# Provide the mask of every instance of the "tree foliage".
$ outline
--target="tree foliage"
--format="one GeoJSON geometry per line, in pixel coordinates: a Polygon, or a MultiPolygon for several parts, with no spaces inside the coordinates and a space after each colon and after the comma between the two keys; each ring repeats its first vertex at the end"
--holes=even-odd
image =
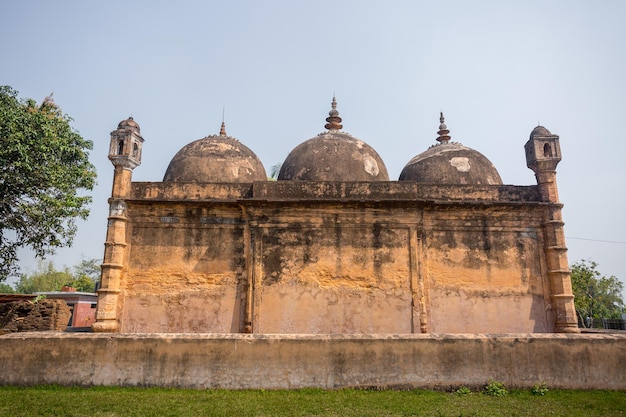
{"type": "Polygon", "coordinates": [[[37,292],[41,292],[60,291],[64,285],[69,285],[72,277],[68,269],[60,271],[55,268],[52,262],[48,262],[46,265],[40,263],[38,270],[29,275],[25,274],[21,275],[19,280],[16,285],[16,289],[17,293],[30,294],[37,292]]]}
{"type": "Polygon", "coordinates": [[[625,289],[623,285],[615,276],[605,277],[597,270],[598,264],[595,262],[587,260],[581,260],[571,266],[571,277],[576,309],[580,321],[586,324],[586,318],[596,319],[609,318],[619,318],[625,307],[621,292],[625,289]]]}
{"type": "Polygon", "coordinates": [[[15,289],[10,285],[5,283],[0,283],[0,294],[11,294],[15,293],[15,289]]]}
{"type": "Polygon", "coordinates": [[[77,291],[88,292],[93,292],[95,289],[95,285],[100,275],[100,271],[99,260],[94,259],[84,260],[73,268],[73,273],[67,266],[61,270],[57,270],[52,262],[45,263],[40,262],[37,270],[31,274],[22,274],[16,285],[16,290],[18,293],[31,294],[37,292],[43,292],[60,291],[64,285],[75,288],[77,291]]]}
{"type": "Polygon", "coordinates": [[[74,287],[77,291],[94,292],[96,283],[99,281],[101,272],[101,260],[97,259],[83,259],[79,264],[74,267],[73,279],[70,286],[74,287]]]}
{"type": "Polygon", "coordinates": [[[81,194],[92,189],[96,175],[95,169],[88,159],[88,150],[92,149],[92,142],[84,139],[70,127],[71,118],[63,114],[51,99],[47,99],[39,106],[31,99],[19,100],[16,91],[7,86],[0,86],[0,282],[17,271],[17,252],[19,248],[27,247],[33,250],[38,257],[54,252],[55,248],[71,245],[76,229],[76,219],[86,219],[91,196],[81,194]]]}
{"type": "Polygon", "coordinates": [[[95,282],[99,281],[101,270],[101,260],[97,259],[83,259],[78,265],[74,266],[74,276],[78,278],[82,277],[86,277],[95,282]]]}
{"type": "Polygon", "coordinates": [[[276,164],[271,166],[270,173],[270,177],[269,175],[268,180],[273,181],[277,180],[279,174],[282,166],[282,162],[281,164],[280,162],[276,164]]]}

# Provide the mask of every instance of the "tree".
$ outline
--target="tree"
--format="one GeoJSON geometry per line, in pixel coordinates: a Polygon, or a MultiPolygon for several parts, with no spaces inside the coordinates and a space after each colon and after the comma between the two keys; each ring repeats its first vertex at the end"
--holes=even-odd
{"type": "Polygon", "coordinates": [[[73,268],[74,273],[70,272],[69,268],[65,267],[61,270],[57,270],[52,262],[45,263],[40,262],[37,270],[31,274],[22,274],[16,286],[16,291],[20,293],[31,294],[37,292],[43,292],[60,291],[64,285],[75,288],[77,291],[88,292],[93,292],[95,289],[95,285],[99,277],[99,261],[94,258],[89,260],[84,260],[79,264],[73,268]]]}
{"type": "Polygon", "coordinates": [[[56,270],[56,269],[51,261],[46,264],[40,262],[38,270],[29,275],[25,274],[21,274],[20,278],[16,285],[16,289],[17,293],[30,294],[37,292],[41,292],[60,291],[64,285],[69,285],[73,278],[68,269],[61,271],[56,270]]]}
{"type": "Polygon", "coordinates": [[[19,100],[16,91],[7,86],[0,86],[0,281],[17,272],[17,249],[24,247],[32,249],[39,258],[54,252],[56,248],[71,245],[76,229],[76,219],[86,219],[89,212],[88,206],[92,197],[82,194],[93,189],[96,175],[95,167],[88,160],[88,150],[92,149],[92,142],[84,139],[70,127],[71,118],[63,114],[49,96],[39,106],[31,99],[19,100]]]}
{"type": "Polygon", "coordinates": [[[83,259],[79,264],[74,267],[74,276],[77,278],[86,277],[95,283],[99,280],[101,271],[101,259],[83,259]]]}
{"type": "Polygon", "coordinates": [[[15,289],[10,285],[5,283],[0,283],[0,294],[11,294],[15,293],[15,289]]]}
{"type": "Polygon", "coordinates": [[[83,259],[78,265],[74,267],[73,280],[70,285],[78,291],[89,292],[94,292],[96,283],[99,281],[101,269],[100,265],[102,260],[96,259],[83,259]]]}
{"type": "Polygon", "coordinates": [[[605,277],[597,270],[598,264],[595,262],[587,260],[581,260],[571,266],[571,276],[573,292],[575,297],[575,306],[580,322],[586,325],[586,318],[596,319],[607,318],[618,318],[625,308],[621,293],[622,293],[624,286],[615,276],[605,277]]]}
{"type": "Polygon", "coordinates": [[[282,163],[278,163],[276,164],[271,166],[270,173],[270,177],[269,175],[268,180],[272,181],[276,181],[280,172],[282,165],[282,163]]]}

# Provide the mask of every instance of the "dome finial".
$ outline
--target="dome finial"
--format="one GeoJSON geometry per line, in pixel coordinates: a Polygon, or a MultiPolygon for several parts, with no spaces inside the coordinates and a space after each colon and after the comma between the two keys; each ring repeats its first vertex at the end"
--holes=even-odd
{"type": "Polygon", "coordinates": [[[326,129],[331,130],[339,130],[343,127],[341,123],[343,118],[339,117],[339,113],[336,109],[337,105],[335,96],[333,96],[332,104],[331,105],[332,107],[329,113],[329,117],[325,119],[328,123],[325,126],[326,129]]]}
{"type": "Polygon", "coordinates": [[[450,132],[444,122],[445,122],[445,118],[444,117],[443,112],[440,112],[440,124],[438,133],[439,135],[437,139],[435,139],[441,143],[447,143],[451,138],[449,135],[450,132]]]}
{"type": "Polygon", "coordinates": [[[219,135],[222,136],[227,136],[225,126],[224,118],[225,110],[225,106],[223,106],[223,108],[222,121],[219,135]]]}

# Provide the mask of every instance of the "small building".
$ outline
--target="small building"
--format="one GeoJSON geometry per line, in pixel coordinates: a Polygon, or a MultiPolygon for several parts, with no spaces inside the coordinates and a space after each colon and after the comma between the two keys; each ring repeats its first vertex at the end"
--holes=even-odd
{"type": "Polygon", "coordinates": [[[74,289],[70,287],[64,286],[62,291],[50,292],[37,292],[36,295],[42,295],[49,299],[56,299],[63,300],[70,307],[71,315],[67,325],[69,330],[82,328],[89,329],[95,322],[96,315],[97,293],[82,292],[78,292],[74,289]]]}

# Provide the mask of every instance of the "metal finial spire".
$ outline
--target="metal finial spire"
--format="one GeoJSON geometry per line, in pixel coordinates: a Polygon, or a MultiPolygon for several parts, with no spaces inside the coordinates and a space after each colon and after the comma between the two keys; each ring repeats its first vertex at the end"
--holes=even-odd
{"type": "Polygon", "coordinates": [[[335,97],[333,96],[332,104],[331,105],[332,107],[329,113],[329,117],[325,119],[328,123],[325,126],[326,129],[331,130],[339,130],[343,127],[341,123],[343,118],[339,117],[339,113],[336,109],[337,105],[335,97]]]}
{"type": "Polygon", "coordinates": [[[449,135],[450,132],[445,124],[445,119],[443,115],[443,112],[440,112],[440,124],[438,133],[439,135],[437,139],[435,139],[441,143],[446,143],[452,138],[449,135]]]}
{"type": "Polygon", "coordinates": [[[225,109],[225,105],[223,108],[222,121],[219,135],[222,136],[227,136],[225,126],[224,117],[225,109]]]}

